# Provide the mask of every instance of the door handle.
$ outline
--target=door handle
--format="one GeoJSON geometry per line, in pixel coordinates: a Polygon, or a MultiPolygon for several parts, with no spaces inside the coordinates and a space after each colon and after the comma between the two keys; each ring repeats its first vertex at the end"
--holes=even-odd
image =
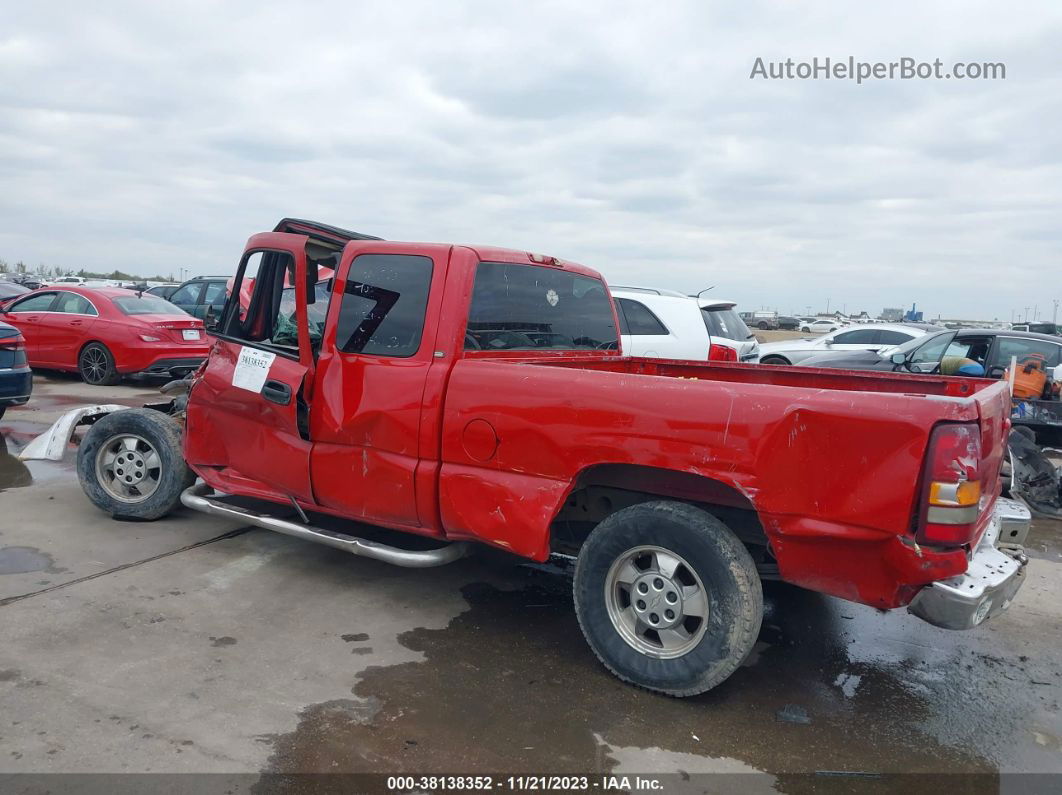
{"type": "Polygon", "coordinates": [[[82,325],[83,321],[81,320],[73,320],[72,322],[71,320],[71,325],[76,326],[82,325]]]}
{"type": "Polygon", "coordinates": [[[291,402],[292,392],[291,387],[285,383],[274,380],[267,380],[263,386],[261,394],[263,398],[280,405],[287,405],[291,402]]]}

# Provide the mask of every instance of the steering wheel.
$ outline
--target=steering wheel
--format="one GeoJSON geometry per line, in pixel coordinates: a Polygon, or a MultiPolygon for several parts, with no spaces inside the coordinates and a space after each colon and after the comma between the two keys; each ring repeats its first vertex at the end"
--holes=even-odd
{"type": "Polygon", "coordinates": [[[464,339],[464,346],[466,349],[481,350],[482,346],[480,344],[470,333],[466,332],[464,339]]]}

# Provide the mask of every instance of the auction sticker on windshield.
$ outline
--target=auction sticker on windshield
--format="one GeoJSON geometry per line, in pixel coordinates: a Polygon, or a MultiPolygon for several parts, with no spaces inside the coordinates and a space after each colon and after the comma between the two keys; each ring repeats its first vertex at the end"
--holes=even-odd
{"type": "Polygon", "coordinates": [[[237,363],[233,373],[232,386],[251,391],[259,394],[267,378],[271,366],[276,357],[275,353],[263,351],[245,346],[241,348],[237,363]]]}

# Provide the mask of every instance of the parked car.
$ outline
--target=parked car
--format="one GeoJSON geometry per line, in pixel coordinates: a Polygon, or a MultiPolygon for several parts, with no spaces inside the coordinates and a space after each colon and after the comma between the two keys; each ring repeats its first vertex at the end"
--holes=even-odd
{"type": "Polygon", "coordinates": [[[41,279],[30,274],[13,274],[10,280],[30,290],[39,289],[43,283],[41,279]]]}
{"type": "Polygon", "coordinates": [[[217,276],[204,276],[191,279],[183,283],[166,299],[192,316],[205,320],[209,314],[214,317],[220,316],[228,295],[228,285],[233,277],[217,276]]]}
{"type": "Polygon", "coordinates": [[[0,317],[21,331],[26,340],[26,357],[33,367],[79,372],[86,383],[104,385],[116,383],[122,376],[134,374],[180,376],[198,368],[209,349],[202,322],[156,296],[142,295],[120,288],[71,288],[47,288],[27,294],[4,307],[0,317]]]}
{"type": "Polygon", "coordinates": [[[799,329],[804,333],[826,333],[838,330],[845,325],[843,322],[832,319],[818,318],[817,319],[803,323],[799,329]]]}
{"type": "Polygon", "coordinates": [[[895,348],[877,352],[863,351],[834,356],[808,358],[802,363],[808,366],[925,374],[939,373],[948,360],[969,359],[981,365],[987,378],[1000,378],[1008,367],[1012,356],[1020,360],[1030,354],[1041,354],[1050,369],[1062,363],[1062,339],[1056,336],[1009,330],[987,329],[963,329],[959,330],[942,330],[916,338],[895,348]]]}
{"type": "Polygon", "coordinates": [[[702,361],[708,360],[729,361],[754,358],[758,343],[734,311],[734,302],[718,300],[696,299],[675,291],[637,287],[612,287],[611,291],[616,305],[623,352],[631,356],[702,361]]]}
{"type": "Polygon", "coordinates": [[[86,280],[85,278],[76,276],[64,276],[56,279],[51,282],[51,285],[56,286],[76,286],[83,285],[86,280]]]}
{"type": "Polygon", "coordinates": [[[154,295],[169,301],[173,294],[182,285],[176,284],[167,284],[165,285],[157,285],[147,288],[144,293],[154,295]]]}
{"type": "Polygon", "coordinates": [[[15,298],[30,292],[29,288],[12,281],[0,281],[0,307],[11,301],[15,298]]]}
{"type": "MultiPolygon", "coordinates": [[[[737,671],[757,640],[763,612],[761,575],[886,609],[903,607],[935,625],[969,629],[1008,608],[1024,580],[1021,542],[1030,520],[1025,506],[998,497],[1009,403],[1004,383],[938,380],[930,384],[887,376],[632,358],[619,353],[616,308],[599,273],[574,263],[509,249],[351,239],[333,228],[288,220],[248,241],[232,293],[239,296],[250,262],[258,265],[249,307],[229,300],[206,364],[171,407],[91,413],[78,452],[78,476],[91,503],[114,516],[154,520],[183,506],[409,568],[438,565],[462,558],[474,540],[541,562],[559,554],[575,561],[573,601],[579,625],[599,660],[620,679],[678,697],[705,692],[737,671]],[[308,249],[343,251],[319,341],[305,321],[317,276],[308,249]],[[364,521],[419,537],[419,545],[357,537],[364,521]],[[295,318],[280,315],[283,272],[296,276],[295,318]],[[340,530],[314,525],[317,513],[348,521],[340,530]],[[252,509],[223,495],[259,498],[252,509]],[[1004,522],[1009,544],[996,547],[1004,522]]],[[[62,447],[60,424],[31,448],[62,447]]]]}
{"type": "Polygon", "coordinates": [[[741,318],[748,326],[757,328],[761,330],[777,330],[779,327],[779,320],[777,315],[774,311],[761,310],[759,311],[751,311],[739,313],[741,318]]]}
{"type": "Polygon", "coordinates": [[[1034,322],[1030,323],[1021,323],[1012,325],[1011,329],[1015,331],[1021,331],[1052,335],[1062,335],[1058,325],[1052,322],[1034,322]]]}
{"type": "Polygon", "coordinates": [[[899,324],[882,324],[856,328],[846,327],[816,338],[781,341],[760,345],[758,361],[763,364],[781,365],[800,364],[813,357],[828,358],[832,356],[841,356],[854,351],[876,351],[896,346],[925,335],[925,329],[899,324]]]}
{"type": "Polygon", "coordinates": [[[802,322],[799,318],[788,316],[778,316],[777,320],[778,322],[778,328],[782,330],[795,330],[799,328],[802,322]]]}
{"type": "Polygon", "coordinates": [[[18,328],[0,321],[0,418],[3,417],[8,407],[22,405],[29,401],[32,390],[32,374],[27,361],[25,340],[18,328]]]}

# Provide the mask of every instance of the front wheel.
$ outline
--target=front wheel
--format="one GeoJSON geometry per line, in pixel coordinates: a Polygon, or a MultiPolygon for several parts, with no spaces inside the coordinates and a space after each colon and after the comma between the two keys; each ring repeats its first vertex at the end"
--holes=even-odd
{"type": "Polygon", "coordinates": [[[166,515],[179,504],[181,492],[195,481],[194,475],[188,468],[181,454],[181,428],[177,421],[165,414],[151,409],[128,409],[109,414],[92,425],[78,448],[77,465],[79,480],[84,491],[94,505],[118,519],[153,520],[166,515]]]}
{"type": "Polygon", "coordinates": [[[581,549],[575,573],[574,598],[577,616],[587,641],[602,663],[621,680],[673,696],[689,696],[705,692],[730,677],[752,649],[762,621],[762,591],[756,568],[746,548],[725,525],[706,511],[683,503],[661,501],[635,505],[611,515],[597,526],[581,549]]]}
{"type": "Polygon", "coordinates": [[[789,365],[790,361],[778,356],[768,356],[760,360],[760,363],[766,365],[789,365]]]}

